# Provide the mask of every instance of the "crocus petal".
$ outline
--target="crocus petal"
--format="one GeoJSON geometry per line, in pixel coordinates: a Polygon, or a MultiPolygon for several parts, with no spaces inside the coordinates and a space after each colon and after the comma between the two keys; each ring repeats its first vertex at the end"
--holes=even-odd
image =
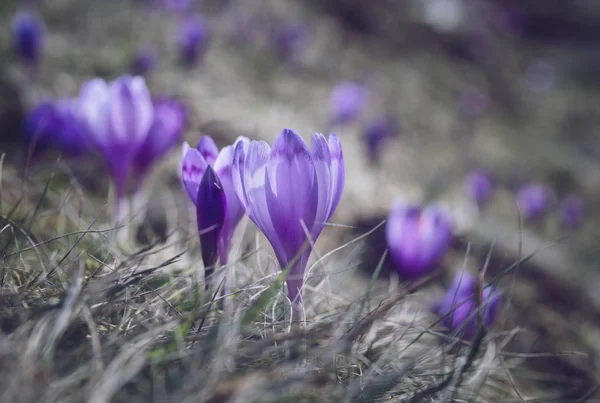
{"type": "Polygon", "coordinates": [[[200,238],[202,253],[202,257],[205,268],[206,278],[211,275],[218,258],[218,246],[227,208],[225,194],[219,179],[210,165],[206,169],[199,187],[196,201],[197,221],[200,238]]]}
{"type": "Polygon", "coordinates": [[[98,77],[87,82],[82,86],[79,97],[79,106],[78,111],[84,123],[97,144],[104,145],[109,142],[108,133],[108,106],[110,98],[110,94],[108,86],[106,82],[98,77]]]}
{"type": "Polygon", "coordinates": [[[202,136],[198,143],[197,148],[205,159],[209,165],[214,165],[219,154],[219,150],[213,140],[210,136],[202,136]]]}
{"type": "Polygon", "coordinates": [[[196,149],[190,147],[187,142],[183,144],[182,150],[184,155],[183,157],[182,170],[182,180],[187,191],[193,203],[197,205],[197,196],[199,187],[208,165],[201,153],[196,149]]]}
{"type": "Polygon", "coordinates": [[[447,250],[452,234],[452,228],[453,224],[446,214],[436,206],[429,206],[423,210],[421,218],[419,222],[420,226],[419,231],[420,236],[421,252],[420,264],[425,268],[433,264],[441,258],[447,250]]]}
{"type": "Polygon", "coordinates": [[[138,146],[144,141],[153,122],[153,107],[149,92],[142,77],[138,77],[123,76],[110,85],[111,99],[109,112],[111,125],[110,132],[114,137],[114,141],[121,143],[125,143],[129,146],[138,146]]]}

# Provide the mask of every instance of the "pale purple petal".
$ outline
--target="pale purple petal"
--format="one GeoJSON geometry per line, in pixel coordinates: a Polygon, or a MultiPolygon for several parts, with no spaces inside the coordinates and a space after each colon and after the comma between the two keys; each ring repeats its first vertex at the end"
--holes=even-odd
{"type": "Polygon", "coordinates": [[[80,91],[78,112],[84,124],[87,128],[97,144],[103,145],[108,143],[108,108],[110,97],[109,87],[103,79],[95,78],[83,84],[80,91]]]}
{"type": "Polygon", "coordinates": [[[142,77],[138,77],[122,76],[110,85],[110,91],[111,95],[110,110],[110,131],[114,141],[119,143],[126,144],[130,147],[140,146],[148,134],[154,118],[152,101],[144,80],[142,77]]]}
{"type": "Polygon", "coordinates": [[[197,149],[191,148],[187,142],[183,145],[182,181],[193,203],[196,204],[199,186],[208,164],[202,155],[197,149]]]}
{"type": "Polygon", "coordinates": [[[214,166],[216,160],[219,154],[219,150],[214,141],[210,136],[202,136],[197,146],[197,148],[202,155],[206,160],[209,165],[214,166]]]}

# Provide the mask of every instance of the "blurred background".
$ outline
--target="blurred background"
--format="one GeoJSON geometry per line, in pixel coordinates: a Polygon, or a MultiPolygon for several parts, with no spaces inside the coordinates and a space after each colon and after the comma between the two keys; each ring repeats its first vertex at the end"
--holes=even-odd
{"type": "MultiPolygon", "coordinates": [[[[187,105],[190,119],[184,138],[194,145],[203,133],[212,136],[220,147],[230,143],[239,135],[272,141],[285,126],[295,129],[306,139],[314,132],[339,134],[344,148],[348,183],[333,222],[342,226],[327,228],[321,242],[325,251],[372,229],[385,218],[397,197],[421,203],[438,202],[454,214],[457,239],[446,264],[453,270],[462,266],[468,244],[471,249],[467,265],[480,268],[493,244],[490,271],[496,273],[550,241],[552,246],[538,252],[518,270],[511,321],[534,331],[520,340],[522,348],[540,351],[574,349],[585,352],[587,358],[576,362],[562,357],[548,358],[558,374],[575,377],[559,384],[578,398],[596,382],[596,361],[600,328],[600,225],[600,138],[600,3],[595,1],[533,0],[187,0],[87,0],[5,1],[0,4],[0,150],[4,155],[4,175],[21,173],[26,165],[30,175],[43,174],[55,165],[57,153],[28,160],[22,132],[29,111],[45,99],[75,96],[83,82],[97,76],[112,80],[123,73],[144,74],[153,96],[172,95],[187,105]],[[14,50],[14,17],[19,12],[34,13],[42,23],[43,47],[31,58],[14,50]],[[518,195],[531,184],[543,187],[546,196],[542,213],[528,221],[518,195]],[[493,192],[479,201],[469,177],[474,172],[482,173],[492,182],[493,192]],[[185,41],[192,41],[194,49],[186,52],[185,41]]],[[[369,236],[353,264],[361,269],[356,276],[340,278],[340,288],[350,294],[363,287],[386,245],[382,229],[369,236]]],[[[105,203],[109,179],[99,171],[101,164],[62,157],[92,196],[105,203]]],[[[179,145],[160,164],[149,185],[151,194],[181,193],[178,175],[179,145]]],[[[4,196],[17,192],[4,184],[4,196]]],[[[536,360],[540,368],[550,364],[536,360]]]]}

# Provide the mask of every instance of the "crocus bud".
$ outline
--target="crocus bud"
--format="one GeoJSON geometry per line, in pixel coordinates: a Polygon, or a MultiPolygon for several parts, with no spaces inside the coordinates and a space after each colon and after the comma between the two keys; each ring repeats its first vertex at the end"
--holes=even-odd
{"type": "Polygon", "coordinates": [[[363,132],[363,141],[366,147],[367,153],[371,162],[376,163],[379,161],[379,155],[381,147],[387,141],[397,135],[398,131],[398,125],[396,120],[388,117],[380,117],[367,124],[363,132]]]}
{"type": "Polygon", "coordinates": [[[479,326],[484,326],[486,329],[490,327],[495,319],[501,307],[502,296],[501,292],[488,285],[483,287],[479,308],[483,310],[481,315],[477,309],[477,283],[475,277],[469,273],[463,270],[456,274],[452,283],[441,302],[435,308],[436,313],[443,318],[442,322],[449,331],[461,336],[466,340],[472,340],[476,334],[479,326]],[[483,319],[481,323],[479,319],[483,319]]]}
{"type": "Polygon", "coordinates": [[[136,154],[134,162],[135,172],[138,178],[137,185],[141,185],[143,177],[147,175],[152,165],[170,151],[181,139],[187,120],[187,111],[184,105],[174,100],[166,98],[162,98],[153,103],[154,117],[152,125],[144,142],[141,146],[136,154]]]}
{"type": "Polygon", "coordinates": [[[452,240],[453,220],[436,206],[429,206],[424,209],[417,205],[408,204],[401,200],[396,203],[389,216],[386,225],[386,238],[390,254],[395,263],[399,274],[403,277],[409,279],[415,279],[431,271],[441,260],[445,254],[452,240]]]}
{"type": "Polygon", "coordinates": [[[337,136],[331,134],[328,140],[321,134],[316,133],[312,137],[310,150],[299,134],[290,129],[284,129],[276,139],[272,148],[265,141],[253,141],[249,143],[237,142],[235,149],[233,173],[233,179],[235,190],[249,217],[266,236],[273,248],[281,269],[290,269],[286,280],[289,298],[297,306],[302,303],[303,277],[311,250],[311,243],[307,240],[307,235],[315,242],[341,199],[345,178],[345,170],[341,144],[337,136]]]}
{"type": "Polygon", "coordinates": [[[200,182],[196,202],[196,208],[198,229],[201,245],[202,257],[205,269],[205,279],[210,278],[218,261],[218,247],[225,218],[227,207],[227,202],[225,192],[218,177],[212,167],[208,165],[200,182]]]}
{"type": "Polygon", "coordinates": [[[559,216],[560,224],[563,228],[568,229],[575,229],[579,227],[583,222],[585,215],[585,207],[583,199],[580,197],[575,195],[571,195],[564,199],[560,205],[559,216]]]}
{"type": "Polygon", "coordinates": [[[131,66],[131,70],[133,75],[144,76],[149,74],[156,66],[158,60],[158,56],[155,49],[149,48],[140,48],[135,54],[131,66]]]}
{"type": "Polygon", "coordinates": [[[128,177],[138,151],[145,141],[154,120],[154,110],[148,89],[143,78],[124,75],[108,85],[104,80],[97,78],[85,83],[81,90],[79,100],[79,112],[96,146],[103,155],[111,171],[117,195],[117,204],[124,196],[128,177]]]}
{"type": "Polygon", "coordinates": [[[367,88],[359,83],[344,81],[335,86],[331,93],[329,100],[329,105],[332,124],[345,124],[350,122],[357,118],[368,102],[369,96],[369,92],[367,88]]]}
{"type": "Polygon", "coordinates": [[[192,16],[183,21],[179,30],[178,47],[181,59],[188,66],[194,65],[202,60],[208,48],[209,38],[209,30],[205,21],[198,16],[192,16]]]}
{"type": "Polygon", "coordinates": [[[552,201],[553,196],[550,190],[546,186],[538,184],[530,184],[521,188],[518,192],[516,198],[518,208],[520,212],[525,220],[534,220],[539,219],[547,213],[552,201]]]}
{"type": "MultiPolygon", "coordinates": [[[[182,154],[182,181],[193,203],[197,206],[200,182],[208,167],[212,166],[225,194],[226,204],[226,212],[217,247],[220,263],[225,266],[228,262],[228,256],[234,231],[244,214],[244,210],[234,190],[232,175],[233,153],[234,149],[232,145],[224,147],[220,152],[210,136],[203,136],[199,142],[197,148],[191,148],[188,143],[183,143],[182,154]]],[[[244,137],[240,137],[235,141],[245,144],[250,141],[244,137]]]]}
{"type": "Polygon", "coordinates": [[[494,183],[489,173],[481,170],[476,170],[469,173],[465,178],[464,184],[467,197],[481,209],[491,198],[494,192],[494,183]]]}
{"type": "Polygon", "coordinates": [[[35,14],[23,11],[14,16],[12,22],[12,38],[14,50],[21,59],[25,62],[31,64],[37,63],[41,54],[44,44],[44,39],[45,29],[42,20],[35,14]]]}

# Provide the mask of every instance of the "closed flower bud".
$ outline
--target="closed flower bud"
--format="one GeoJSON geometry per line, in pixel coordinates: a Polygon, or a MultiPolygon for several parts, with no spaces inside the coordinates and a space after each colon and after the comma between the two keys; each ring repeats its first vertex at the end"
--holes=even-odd
{"type": "Polygon", "coordinates": [[[35,14],[23,11],[14,16],[12,22],[12,37],[13,47],[18,56],[26,63],[34,64],[38,62],[44,45],[44,41],[45,29],[42,20],[35,14]]]}

